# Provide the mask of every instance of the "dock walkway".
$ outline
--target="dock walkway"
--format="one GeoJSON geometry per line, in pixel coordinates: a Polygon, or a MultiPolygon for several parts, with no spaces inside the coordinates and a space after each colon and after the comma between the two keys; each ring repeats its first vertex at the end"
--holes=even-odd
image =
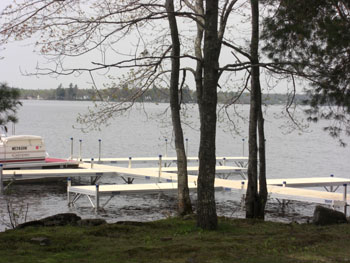
{"type": "MultiPolygon", "coordinates": [[[[269,198],[275,198],[293,200],[298,201],[311,202],[336,206],[341,207],[346,207],[350,200],[347,194],[347,185],[350,184],[350,179],[334,177],[316,177],[312,178],[297,178],[267,179],[269,198]],[[343,193],[332,192],[331,188],[326,191],[322,191],[302,188],[305,187],[332,187],[334,186],[339,187],[343,185],[344,189],[343,193]]],[[[176,174],[167,171],[164,168],[160,171],[155,168],[130,168],[106,165],[102,164],[94,164],[95,169],[103,170],[125,175],[136,176],[142,176],[148,179],[152,177],[165,179],[168,182],[176,181],[176,174]]],[[[243,195],[245,194],[247,185],[247,180],[232,180],[216,178],[215,181],[215,188],[227,191],[237,191],[243,195]]],[[[198,177],[193,175],[188,175],[189,184],[193,184],[196,185],[198,177]]],[[[89,166],[89,164],[84,164],[85,166],[89,166]]],[[[118,185],[115,186],[117,190],[118,185]]],[[[168,169],[172,171],[174,169],[168,169]]],[[[127,189],[128,185],[125,186],[127,189]]]]}
{"type": "MultiPolygon", "coordinates": [[[[114,196],[123,193],[144,193],[149,192],[172,191],[177,188],[177,180],[176,167],[163,167],[162,162],[164,161],[176,163],[176,158],[172,157],[147,158],[105,158],[98,162],[84,163],[79,163],[79,168],[75,169],[57,169],[1,170],[0,177],[1,181],[38,179],[47,178],[56,178],[79,177],[83,176],[98,178],[105,175],[118,176],[142,177],[146,179],[155,178],[156,183],[143,184],[111,185],[99,185],[96,192],[96,186],[71,186],[67,187],[67,192],[69,203],[73,203],[82,196],[87,195],[91,202],[91,196],[96,199],[94,206],[98,208],[99,195],[107,195],[114,196]],[[158,162],[158,167],[132,167],[130,161],[140,162],[158,162]],[[128,167],[124,167],[113,165],[106,165],[105,162],[116,163],[128,163],[128,167]],[[72,200],[70,194],[76,195],[72,200]]],[[[350,179],[335,177],[314,177],[312,178],[293,178],[271,179],[267,179],[269,198],[275,198],[302,201],[341,206],[346,207],[350,201],[347,195],[347,185],[350,184],[350,179]],[[327,191],[323,191],[311,189],[305,189],[305,187],[325,187],[327,191]],[[342,194],[334,191],[343,186],[342,194]]],[[[217,157],[219,164],[216,168],[218,173],[235,173],[241,174],[246,172],[247,157],[217,157]],[[228,166],[227,161],[237,162],[238,166],[228,166]]],[[[244,177],[240,180],[236,180],[219,178],[215,178],[215,188],[227,191],[237,191],[243,195],[246,193],[247,182],[244,177]]],[[[187,179],[192,190],[196,188],[198,176],[189,174],[187,179]]],[[[198,170],[198,166],[188,166],[188,172],[196,174],[198,170]]],[[[192,161],[198,161],[198,157],[189,157],[188,159],[192,161]]]]}

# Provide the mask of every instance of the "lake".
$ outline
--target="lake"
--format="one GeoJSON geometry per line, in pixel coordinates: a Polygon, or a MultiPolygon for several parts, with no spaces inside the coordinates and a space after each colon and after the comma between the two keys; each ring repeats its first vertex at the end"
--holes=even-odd
{"type": "MultiPolygon", "coordinates": [[[[48,154],[52,157],[69,158],[71,138],[74,138],[74,155],[78,156],[79,140],[82,140],[82,156],[88,158],[97,157],[99,150],[98,145],[101,138],[102,157],[146,157],[165,155],[165,139],[169,141],[167,156],[175,156],[171,124],[169,104],[137,104],[132,110],[111,120],[108,126],[101,126],[99,131],[81,132],[76,120],[79,113],[86,113],[89,106],[93,107],[92,102],[60,101],[29,101],[24,101],[18,114],[19,120],[15,127],[15,134],[39,135],[44,138],[48,154]]],[[[304,131],[297,130],[291,131],[290,120],[282,115],[283,106],[269,106],[265,113],[265,120],[267,156],[267,178],[279,178],[325,176],[333,175],[347,178],[350,170],[349,147],[342,147],[322,129],[326,122],[313,123],[304,131]]],[[[19,204],[26,204],[24,210],[28,209],[28,220],[37,219],[45,216],[68,211],[75,212],[83,217],[96,217],[86,201],[79,202],[79,207],[67,208],[65,186],[56,184],[44,185],[11,185],[12,191],[9,196],[10,201],[18,208],[19,204]]],[[[175,196],[147,196],[124,196],[111,201],[105,211],[97,216],[106,219],[111,222],[119,220],[133,220],[146,221],[165,217],[174,212],[176,201],[175,196]]],[[[248,105],[239,105],[235,110],[231,109],[228,113],[234,124],[230,123],[221,110],[217,131],[217,156],[240,156],[247,155],[248,105]]],[[[199,124],[197,105],[187,105],[184,120],[184,134],[188,141],[188,156],[198,156],[199,124]]],[[[298,203],[289,207],[286,211],[281,211],[277,202],[272,202],[268,207],[268,218],[282,221],[306,219],[312,214],[313,205],[298,203]],[[281,212],[286,212],[286,219],[282,219],[281,212]]],[[[244,213],[239,206],[239,201],[233,193],[217,193],[219,215],[243,217],[244,213]]],[[[0,210],[0,230],[6,229],[8,223],[6,202],[1,201],[0,210]]],[[[303,112],[299,109],[296,113],[297,119],[302,122],[303,112]]],[[[114,178],[104,178],[105,182],[123,182],[114,178]]],[[[348,144],[350,139],[346,138],[348,144]]]]}

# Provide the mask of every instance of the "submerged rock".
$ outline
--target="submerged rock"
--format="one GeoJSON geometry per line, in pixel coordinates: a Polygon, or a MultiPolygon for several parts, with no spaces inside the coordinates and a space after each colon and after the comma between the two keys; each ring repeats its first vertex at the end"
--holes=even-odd
{"type": "Polygon", "coordinates": [[[344,213],[328,208],[321,206],[316,206],[313,217],[313,223],[317,225],[328,225],[335,224],[348,223],[348,222],[344,213]]]}

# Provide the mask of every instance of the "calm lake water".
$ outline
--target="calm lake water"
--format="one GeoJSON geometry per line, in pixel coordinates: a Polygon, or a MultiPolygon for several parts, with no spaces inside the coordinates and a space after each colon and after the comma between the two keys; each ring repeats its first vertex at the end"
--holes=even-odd
{"type": "MultiPolygon", "coordinates": [[[[98,156],[98,140],[102,139],[102,157],[139,157],[165,155],[165,139],[169,140],[168,156],[175,156],[173,145],[170,111],[167,104],[150,104],[138,105],[133,109],[122,116],[115,117],[107,126],[101,126],[101,131],[90,131],[86,134],[77,128],[76,118],[78,114],[86,112],[89,106],[93,106],[92,102],[50,101],[24,101],[18,115],[19,121],[15,128],[15,134],[29,134],[42,136],[45,141],[47,151],[51,157],[66,158],[70,156],[70,138],[74,137],[74,155],[78,156],[79,140],[82,139],[82,157],[90,158],[98,156]]],[[[267,166],[268,178],[280,178],[326,176],[333,174],[340,177],[348,177],[350,169],[349,154],[349,147],[343,148],[321,128],[327,124],[323,122],[313,124],[304,132],[297,130],[290,132],[290,126],[287,118],[282,117],[282,106],[270,106],[265,113],[266,123],[267,166]]],[[[173,213],[176,206],[176,200],[174,196],[124,196],[113,199],[102,213],[95,215],[90,207],[87,200],[78,201],[78,207],[67,208],[66,191],[64,184],[36,185],[28,184],[11,186],[12,190],[8,197],[18,210],[19,204],[23,204],[22,210],[28,210],[27,220],[37,219],[50,215],[69,211],[74,212],[85,218],[98,217],[104,218],[111,222],[122,220],[134,220],[145,221],[163,218],[173,213]]],[[[217,131],[217,156],[241,156],[247,154],[247,137],[248,121],[243,119],[248,116],[249,106],[244,105],[229,113],[235,124],[230,124],[227,119],[219,123],[217,131]],[[234,130],[239,130],[239,134],[234,130]]],[[[272,220],[278,220],[287,222],[291,220],[306,221],[312,214],[314,205],[294,202],[287,207],[286,211],[282,211],[275,201],[271,201],[268,207],[267,217],[272,220]]],[[[190,157],[198,155],[199,131],[198,111],[196,105],[188,105],[184,122],[184,134],[188,141],[188,149],[190,157]]],[[[232,193],[217,192],[218,214],[226,216],[241,217],[245,214],[240,208],[239,197],[232,193]]],[[[7,228],[8,223],[6,203],[1,196],[0,215],[0,230],[7,228]]],[[[103,178],[102,182],[113,182],[122,183],[121,179],[111,178],[103,178]]],[[[297,113],[298,120],[302,121],[303,114],[300,109],[297,113]]]]}

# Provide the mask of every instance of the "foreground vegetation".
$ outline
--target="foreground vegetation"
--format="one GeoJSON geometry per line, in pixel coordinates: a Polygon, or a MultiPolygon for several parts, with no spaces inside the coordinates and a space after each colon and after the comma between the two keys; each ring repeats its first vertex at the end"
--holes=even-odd
{"type": "Polygon", "coordinates": [[[0,262],[68,262],[72,263],[77,262],[180,262],[194,263],[199,262],[281,262],[350,262],[350,225],[317,226],[310,224],[286,224],[238,219],[220,219],[218,231],[204,231],[196,227],[194,220],[182,220],[174,218],[154,222],[142,223],[106,224],[98,226],[84,227],[75,226],[53,227],[30,227],[22,229],[12,230],[0,233],[0,262]],[[48,242],[42,243],[34,242],[35,238],[46,238],[48,242]]]}

